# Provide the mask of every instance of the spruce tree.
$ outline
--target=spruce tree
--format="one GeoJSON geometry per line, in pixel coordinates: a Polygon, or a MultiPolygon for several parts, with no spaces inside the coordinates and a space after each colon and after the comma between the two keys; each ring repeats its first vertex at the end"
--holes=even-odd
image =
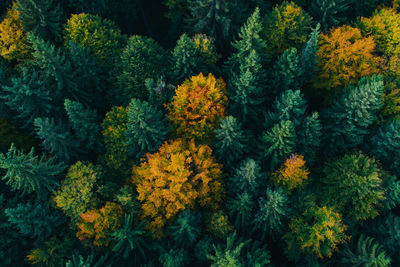
{"type": "Polygon", "coordinates": [[[318,25],[314,28],[313,28],[311,34],[310,32],[309,38],[302,52],[300,60],[301,70],[301,74],[298,78],[299,82],[299,86],[296,87],[299,88],[304,85],[308,82],[310,82],[314,75],[316,70],[317,64],[317,56],[316,56],[318,49],[318,41],[320,33],[320,24],[316,24],[318,25]]]}
{"type": "Polygon", "coordinates": [[[322,126],[319,118],[319,114],[315,111],[311,116],[307,117],[300,126],[297,132],[297,152],[304,156],[308,164],[312,164],[318,159],[318,155],[321,144],[322,134],[322,126]]]}
{"type": "Polygon", "coordinates": [[[64,101],[64,106],[68,116],[69,122],[76,136],[82,144],[85,144],[85,148],[89,150],[97,151],[101,151],[101,133],[100,120],[95,110],[92,110],[84,107],[81,103],[67,99],[64,101]]]}
{"type": "Polygon", "coordinates": [[[262,30],[262,27],[259,9],[257,8],[241,29],[239,35],[239,39],[232,44],[234,48],[235,52],[229,59],[225,67],[229,76],[229,81],[228,86],[229,90],[229,97],[231,101],[231,113],[242,122],[246,122],[250,124],[257,121],[262,112],[261,104],[263,103],[265,95],[264,92],[266,75],[263,69],[263,65],[268,61],[265,55],[266,42],[259,35],[262,30]]]}
{"type": "Polygon", "coordinates": [[[219,129],[215,130],[216,136],[215,150],[217,158],[222,163],[228,168],[230,167],[247,152],[247,140],[241,128],[241,124],[233,116],[228,116],[222,120],[219,129]]]}
{"type": "Polygon", "coordinates": [[[313,0],[310,7],[310,14],[314,19],[320,23],[323,31],[327,31],[329,29],[333,27],[338,26],[343,23],[348,19],[345,13],[350,9],[349,1],[343,0],[313,0]]]}
{"type": "Polygon", "coordinates": [[[2,180],[6,180],[6,184],[10,185],[11,189],[14,191],[18,190],[23,192],[21,194],[28,194],[35,191],[39,196],[49,191],[53,191],[58,184],[56,177],[66,168],[62,163],[56,163],[55,158],[47,158],[43,156],[40,158],[34,155],[34,151],[33,147],[28,154],[24,154],[23,151],[18,151],[13,144],[12,144],[9,150],[6,154],[0,153],[0,168],[4,169],[8,172],[2,177],[2,180]]]}
{"type": "Polygon", "coordinates": [[[291,154],[295,152],[296,146],[296,140],[295,129],[293,124],[290,120],[286,120],[276,124],[272,128],[272,129],[264,133],[261,138],[262,144],[260,157],[264,161],[266,166],[271,170],[275,169],[285,159],[291,154]]]}
{"type": "Polygon", "coordinates": [[[251,219],[253,215],[253,209],[255,205],[254,203],[253,194],[249,193],[245,189],[245,191],[234,195],[233,197],[227,200],[227,207],[228,213],[230,217],[233,222],[236,229],[241,232],[247,232],[251,226],[251,219]]]}
{"type": "Polygon", "coordinates": [[[68,162],[76,156],[77,151],[79,147],[79,143],[74,137],[67,126],[60,121],[60,120],[56,122],[53,118],[49,119],[50,118],[36,118],[34,121],[34,125],[36,129],[36,133],[39,138],[42,139],[42,146],[51,153],[55,155],[59,159],[68,162]]]}
{"type": "Polygon", "coordinates": [[[247,158],[241,162],[239,166],[235,171],[234,176],[228,185],[228,189],[230,194],[235,195],[239,192],[243,192],[247,190],[252,196],[256,195],[258,191],[260,185],[264,183],[262,180],[263,176],[259,163],[254,160],[255,159],[247,158]]]}
{"type": "Polygon", "coordinates": [[[33,127],[33,122],[36,117],[45,117],[55,113],[59,110],[53,101],[53,98],[56,94],[47,88],[43,81],[40,80],[36,71],[23,67],[21,76],[12,78],[10,86],[3,86],[4,94],[2,97],[5,101],[5,103],[10,109],[18,112],[18,117],[24,122],[24,127],[29,128],[33,127]]]}
{"type": "Polygon", "coordinates": [[[129,106],[128,113],[128,118],[126,134],[128,139],[128,143],[130,146],[131,153],[136,154],[137,159],[147,152],[155,152],[161,144],[165,140],[169,133],[169,126],[166,119],[163,115],[162,112],[145,101],[141,101],[137,99],[132,99],[129,106]]]}
{"type": "Polygon", "coordinates": [[[174,224],[169,227],[169,232],[177,247],[191,247],[195,244],[201,233],[201,215],[190,210],[185,210],[179,215],[174,224]]]}
{"type": "Polygon", "coordinates": [[[344,94],[334,101],[333,106],[321,113],[321,120],[324,124],[324,150],[326,155],[333,155],[356,147],[362,143],[369,130],[369,128],[376,120],[378,111],[382,105],[383,82],[380,76],[374,76],[370,77],[365,77],[360,80],[357,87],[349,86],[344,94]]]}
{"type": "Polygon", "coordinates": [[[39,203],[32,204],[28,202],[29,203],[23,204],[19,204],[14,208],[9,208],[5,210],[5,213],[8,218],[9,222],[15,225],[21,234],[42,241],[48,237],[55,232],[57,227],[64,223],[64,218],[60,216],[57,212],[51,211],[47,204],[39,203]]]}
{"type": "Polygon", "coordinates": [[[62,11],[59,4],[57,0],[16,0],[17,8],[20,13],[20,18],[26,32],[31,32],[37,36],[43,39],[48,40],[60,40],[62,35],[61,29],[62,11]]]}

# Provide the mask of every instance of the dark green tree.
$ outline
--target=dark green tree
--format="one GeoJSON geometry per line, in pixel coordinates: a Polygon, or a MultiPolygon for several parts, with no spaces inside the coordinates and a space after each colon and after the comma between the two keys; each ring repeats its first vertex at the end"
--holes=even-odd
{"type": "Polygon", "coordinates": [[[376,161],[366,156],[360,152],[351,152],[336,160],[327,162],[323,168],[323,175],[320,180],[322,184],[321,190],[322,190],[323,201],[343,214],[345,218],[348,218],[354,221],[363,220],[373,218],[378,215],[379,209],[382,205],[385,198],[382,182],[382,170],[380,170],[376,161]]]}
{"type": "Polygon", "coordinates": [[[173,240],[178,247],[190,247],[194,245],[199,237],[201,232],[201,216],[190,210],[184,210],[179,216],[176,220],[174,224],[170,226],[168,230],[173,240]]]}
{"type": "Polygon", "coordinates": [[[175,93],[175,86],[166,82],[164,78],[152,79],[154,78],[148,78],[145,82],[146,89],[149,96],[148,99],[149,103],[155,106],[155,107],[162,108],[164,104],[168,102],[172,102],[174,93],[175,93]]]}
{"type": "Polygon", "coordinates": [[[215,148],[215,152],[218,160],[224,164],[227,167],[233,166],[232,164],[242,157],[247,151],[247,139],[244,134],[241,128],[241,123],[237,121],[235,117],[229,116],[222,120],[219,129],[215,130],[216,135],[215,148]]]}
{"type": "Polygon", "coordinates": [[[137,98],[141,100],[148,100],[149,94],[146,89],[145,84],[146,79],[151,78],[157,79],[165,75],[169,67],[168,65],[169,57],[167,51],[152,39],[148,37],[136,36],[136,35],[129,38],[127,45],[122,52],[121,59],[118,63],[117,69],[118,67],[119,74],[117,78],[120,91],[118,95],[123,105],[128,105],[131,98],[137,98]]]}
{"type": "Polygon", "coordinates": [[[72,259],[67,262],[65,266],[66,267],[111,267],[111,264],[106,264],[107,259],[107,255],[105,255],[101,257],[97,260],[95,259],[95,255],[92,253],[85,257],[85,259],[82,255],[78,254],[74,254],[72,255],[72,259]]]}
{"type": "Polygon", "coordinates": [[[394,262],[398,262],[400,259],[400,217],[392,213],[388,213],[382,220],[376,221],[375,228],[373,228],[378,240],[380,244],[382,244],[386,252],[390,255],[394,262]]]}
{"type": "Polygon", "coordinates": [[[378,111],[382,105],[383,82],[380,76],[374,76],[370,77],[365,77],[360,80],[357,87],[351,85],[347,88],[345,93],[341,95],[336,99],[331,107],[321,113],[321,120],[324,124],[324,150],[326,155],[334,155],[352,148],[354,148],[363,143],[364,137],[369,133],[369,128],[376,120],[378,111]]]}
{"type": "Polygon", "coordinates": [[[347,16],[346,12],[350,9],[349,1],[343,0],[313,0],[309,9],[310,10],[310,14],[314,19],[320,23],[323,31],[327,31],[329,28],[339,26],[347,20],[347,16]]]}
{"type": "Polygon", "coordinates": [[[315,112],[304,120],[300,126],[297,132],[297,152],[304,156],[308,164],[314,163],[318,158],[319,149],[321,145],[322,133],[322,126],[319,117],[319,113],[315,112]]]}
{"type": "Polygon", "coordinates": [[[55,40],[60,41],[62,32],[61,29],[61,22],[63,14],[58,1],[52,0],[16,0],[17,6],[17,10],[20,11],[20,18],[26,32],[31,32],[35,35],[43,39],[48,40],[55,40]]]}
{"type": "Polygon", "coordinates": [[[255,205],[254,200],[252,195],[246,191],[234,195],[232,198],[228,199],[226,204],[229,216],[233,222],[236,229],[242,232],[248,231],[251,225],[251,219],[253,215],[253,209],[255,205]]]}
{"type": "Polygon", "coordinates": [[[260,156],[263,161],[267,167],[271,170],[275,169],[279,164],[295,151],[296,147],[296,140],[295,129],[293,123],[289,120],[282,120],[281,122],[276,124],[268,131],[263,134],[261,139],[262,143],[261,152],[260,156]]]}
{"type": "Polygon", "coordinates": [[[55,158],[47,158],[43,156],[40,158],[34,155],[34,151],[33,147],[28,154],[24,154],[23,151],[18,151],[13,144],[12,144],[9,150],[6,154],[0,153],[0,168],[7,170],[6,174],[2,177],[2,180],[6,180],[6,184],[10,185],[11,189],[14,191],[18,190],[22,191],[22,194],[28,194],[34,191],[39,195],[53,191],[58,184],[56,177],[66,168],[62,163],[56,163],[55,158]]]}
{"type": "Polygon", "coordinates": [[[234,175],[232,179],[228,181],[228,189],[234,196],[238,192],[244,192],[246,189],[253,196],[257,193],[260,185],[264,183],[262,180],[263,176],[259,163],[254,160],[250,158],[247,158],[241,162],[239,166],[235,171],[234,175]]]}
{"type": "Polygon", "coordinates": [[[395,176],[388,174],[384,175],[387,176],[382,180],[384,181],[385,195],[386,197],[384,205],[387,210],[390,210],[396,207],[400,204],[400,182],[395,176]]]}
{"type": "Polygon", "coordinates": [[[168,267],[182,267],[186,266],[189,262],[189,260],[188,255],[186,250],[182,248],[178,249],[174,249],[172,248],[167,251],[165,251],[160,255],[158,259],[160,264],[159,266],[168,267]]]}
{"type": "Polygon", "coordinates": [[[274,238],[281,234],[288,219],[289,219],[291,211],[289,199],[286,193],[280,188],[275,189],[267,188],[265,195],[261,197],[258,201],[258,205],[257,212],[254,217],[253,222],[254,227],[253,232],[259,231],[261,234],[261,239],[264,239],[268,235],[274,238]]]}
{"type": "Polygon", "coordinates": [[[234,49],[234,53],[229,59],[225,67],[229,75],[228,86],[229,90],[228,95],[231,101],[230,108],[232,114],[242,122],[252,123],[248,120],[257,121],[262,112],[261,104],[263,103],[265,95],[264,92],[266,80],[266,74],[262,67],[268,60],[264,57],[265,53],[266,42],[259,35],[262,30],[262,27],[259,9],[257,8],[241,29],[239,35],[239,39],[232,43],[234,49]]]}
{"type": "Polygon", "coordinates": [[[381,267],[386,267],[391,266],[391,259],[387,256],[385,251],[381,245],[375,241],[372,237],[361,235],[358,240],[356,247],[352,248],[346,247],[344,251],[342,256],[341,263],[347,266],[358,266],[381,267]]]}
{"type": "Polygon", "coordinates": [[[64,101],[64,106],[68,116],[69,122],[76,136],[82,144],[84,144],[86,149],[96,151],[101,151],[101,133],[100,120],[95,110],[92,110],[84,107],[81,103],[67,99],[64,101]]]}
{"type": "Polygon", "coordinates": [[[132,99],[129,106],[127,128],[126,133],[131,152],[131,154],[136,154],[136,158],[140,158],[144,153],[156,151],[163,141],[165,141],[169,133],[169,126],[167,121],[162,112],[145,101],[141,101],[137,99],[132,99]]]}
{"type": "Polygon", "coordinates": [[[301,74],[298,78],[299,84],[300,85],[295,88],[299,88],[311,80],[313,77],[317,67],[317,60],[316,62],[317,56],[316,56],[318,49],[318,41],[320,33],[320,24],[316,24],[318,25],[314,28],[313,28],[309,36],[309,38],[302,52],[300,60],[301,68],[301,74]]]}
{"type": "Polygon", "coordinates": [[[28,128],[32,128],[33,122],[36,117],[45,117],[51,114],[56,114],[59,109],[58,107],[54,105],[53,98],[55,93],[50,90],[46,87],[45,83],[40,80],[36,71],[23,67],[21,76],[12,78],[11,86],[3,86],[4,94],[2,97],[5,101],[5,103],[10,109],[18,112],[18,116],[24,123],[24,127],[28,128]]]}
{"type": "Polygon", "coordinates": [[[251,267],[255,266],[259,267],[264,266],[269,266],[271,256],[266,244],[262,244],[262,243],[256,240],[254,240],[248,245],[250,246],[245,247],[245,266],[247,267],[251,267]]]}
{"type": "Polygon", "coordinates": [[[137,264],[139,257],[146,259],[146,250],[149,248],[147,242],[148,232],[144,228],[143,222],[139,223],[138,225],[134,225],[133,215],[129,214],[130,215],[125,215],[124,221],[122,225],[122,228],[116,231],[111,234],[111,239],[115,241],[116,243],[112,250],[112,251],[118,255],[122,255],[124,259],[128,259],[132,255],[134,255],[134,260],[137,264]]]}
{"type": "Polygon", "coordinates": [[[37,136],[42,140],[42,146],[51,153],[55,155],[58,159],[63,160],[68,162],[75,157],[79,149],[79,143],[72,134],[68,127],[60,121],[56,122],[53,118],[49,119],[50,118],[37,118],[34,120],[34,124],[36,131],[37,136]]]}

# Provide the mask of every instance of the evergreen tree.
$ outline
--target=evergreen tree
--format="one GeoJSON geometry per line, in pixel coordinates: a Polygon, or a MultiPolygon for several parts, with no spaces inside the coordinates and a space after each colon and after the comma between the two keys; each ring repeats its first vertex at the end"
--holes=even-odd
{"type": "Polygon", "coordinates": [[[398,262],[400,259],[400,217],[392,213],[388,213],[382,220],[377,221],[377,224],[375,224],[375,234],[378,238],[380,243],[392,258],[394,262],[398,262]]]}
{"type": "Polygon", "coordinates": [[[377,112],[382,105],[383,84],[382,79],[378,76],[365,77],[360,80],[357,87],[351,86],[347,87],[347,92],[334,101],[333,106],[321,114],[321,118],[324,125],[324,132],[325,153],[328,155],[333,155],[358,146],[363,142],[365,136],[368,132],[368,128],[374,123],[377,117],[377,112]]]}
{"type": "Polygon", "coordinates": [[[130,145],[131,153],[136,154],[136,158],[140,158],[143,154],[156,151],[161,144],[165,140],[169,133],[169,126],[161,111],[152,106],[147,102],[136,99],[132,99],[129,106],[127,129],[126,133],[128,140],[128,144],[130,145]]]}
{"type": "Polygon", "coordinates": [[[262,243],[256,240],[254,240],[248,246],[244,248],[245,250],[245,266],[248,267],[259,266],[257,267],[265,266],[269,266],[271,256],[266,244],[262,244],[262,243]]]}
{"type": "Polygon", "coordinates": [[[34,238],[40,241],[42,241],[54,233],[57,227],[64,223],[64,219],[57,213],[53,211],[53,213],[46,204],[38,203],[33,204],[29,203],[23,204],[18,204],[16,208],[9,208],[5,210],[5,213],[9,219],[10,223],[15,224],[21,234],[34,238]]]}
{"type": "Polygon", "coordinates": [[[128,259],[130,255],[134,254],[134,260],[136,264],[139,257],[146,259],[146,254],[145,250],[149,248],[146,239],[149,233],[143,229],[143,222],[139,223],[138,225],[134,225],[133,215],[129,214],[130,215],[125,215],[124,221],[122,225],[122,228],[112,233],[111,237],[116,243],[112,250],[114,252],[118,255],[122,255],[124,259],[128,259]]]}
{"type": "Polygon", "coordinates": [[[310,10],[310,14],[314,19],[320,23],[323,31],[325,31],[333,27],[338,26],[343,23],[348,19],[346,12],[350,9],[349,1],[343,0],[313,0],[311,4],[310,10]]]}
{"type": "Polygon", "coordinates": [[[346,265],[357,266],[385,267],[391,266],[391,259],[386,254],[382,246],[378,243],[372,238],[367,236],[361,235],[357,241],[357,245],[355,249],[351,249],[348,247],[344,250],[343,255],[341,262],[346,265]]]}
{"type": "Polygon", "coordinates": [[[228,213],[231,219],[234,223],[235,228],[241,232],[245,232],[248,231],[251,225],[251,219],[253,215],[253,209],[255,205],[254,202],[253,195],[245,190],[244,192],[240,192],[236,194],[231,198],[227,200],[227,205],[228,213]]]}
{"type": "Polygon", "coordinates": [[[200,225],[201,221],[201,217],[200,214],[197,214],[190,210],[186,210],[181,213],[177,219],[174,224],[169,227],[169,232],[177,247],[192,247],[196,242],[200,235],[201,231],[200,225]]]}
{"type": "Polygon", "coordinates": [[[315,111],[311,116],[307,117],[300,126],[300,128],[297,132],[297,150],[300,154],[304,156],[306,160],[309,164],[313,164],[318,158],[319,149],[321,145],[322,133],[322,126],[319,118],[319,114],[315,111]]]}
{"type": "Polygon", "coordinates": [[[60,163],[56,163],[54,158],[50,158],[46,159],[43,155],[39,160],[39,157],[34,155],[34,151],[33,147],[28,154],[24,154],[23,151],[18,151],[13,144],[12,144],[9,150],[6,154],[0,153],[0,168],[7,170],[6,174],[1,178],[8,181],[6,183],[10,185],[13,191],[21,190],[23,194],[31,193],[35,190],[39,196],[46,192],[53,191],[57,184],[56,177],[65,169],[64,165],[60,163]]]}
{"type": "Polygon", "coordinates": [[[313,28],[311,34],[310,32],[309,38],[302,52],[300,60],[301,68],[301,74],[298,78],[300,86],[296,86],[298,88],[311,81],[316,71],[317,65],[317,61],[318,41],[320,33],[320,24],[316,24],[318,25],[314,28],[313,28]]]}
{"type": "Polygon", "coordinates": [[[258,208],[253,220],[254,230],[252,231],[259,231],[261,234],[261,239],[264,240],[267,235],[271,236],[275,238],[283,231],[285,224],[289,217],[291,212],[290,203],[287,194],[280,188],[274,190],[267,188],[265,195],[258,200],[258,208]]]}
{"type": "Polygon", "coordinates": [[[279,164],[291,154],[295,151],[296,146],[296,142],[295,129],[293,123],[289,120],[282,120],[281,122],[274,125],[271,130],[265,132],[262,136],[262,150],[260,155],[262,160],[266,163],[267,167],[271,170],[275,169],[279,164]]]}
{"type": "Polygon", "coordinates": [[[5,103],[10,109],[19,112],[18,116],[24,123],[24,128],[30,128],[33,126],[33,122],[36,117],[45,117],[55,113],[58,111],[58,107],[54,106],[53,98],[56,94],[47,88],[44,83],[40,80],[36,71],[23,67],[21,77],[13,77],[11,86],[3,86],[4,94],[2,97],[5,101],[5,103]]]}
{"type": "Polygon", "coordinates": [[[57,156],[58,159],[63,160],[68,162],[76,156],[77,151],[79,147],[79,142],[75,139],[70,131],[67,126],[60,121],[56,122],[53,118],[49,119],[50,118],[41,119],[43,118],[36,118],[34,121],[34,125],[36,129],[36,133],[39,138],[42,139],[42,146],[47,150],[53,154],[57,156]]]}
{"type": "Polygon", "coordinates": [[[72,254],[72,259],[67,262],[65,267],[111,267],[111,264],[106,264],[107,258],[107,254],[101,257],[97,260],[95,260],[95,257],[93,253],[89,254],[85,259],[82,255],[76,254],[72,254]]]}
{"type": "Polygon", "coordinates": [[[120,73],[117,78],[119,87],[121,91],[120,95],[118,95],[123,105],[127,105],[129,100],[132,98],[137,98],[141,100],[148,100],[148,93],[145,89],[145,83],[146,79],[151,78],[157,79],[166,74],[168,67],[169,56],[163,47],[162,47],[153,40],[151,38],[139,36],[133,36],[129,38],[127,45],[122,52],[118,67],[120,73]]]}
{"type": "Polygon", "coordinates": [[[84,107],[81,103],[67,99],[64,101],[64,106],[68,116],[69,122],[76,136],[82,144],[85,144],[85,148],[89,150],[97,151],[101,151],[101,129],[98,116],[95,110],[88,109],[84,107]]]}
{"type": "Polygon", "coordinates": [[[400,181],[394,176],[388,174],[383,180],[384,180],[385,194],[386,198],[384,203],[387,210],[390,210],[396,207],[400,204],[400,181]]]}
{"type": "Polygon", "coordinates": [[[283,54],[279,56],[273,67],[271,84],[272,90],[273,95],[278,95],[283,92],[289,89],[293,89],[298,88],[299,80],[302,73],[302,66],[300,62],[300,58],[297,52],[297,48],[289,48],[283,52],[283,54]]]}
{"type": "Polygon", "coordinates": [[[31,32],[35,35],[43,39],[48,40],[61,40],[61,29],[62,11],[58,2],[54,0],[16,0],[17,8],[20,13],[20,18],[26,32],[31,32]]]}
{"type": "Polygon", "coordinates": [[[186,250],[182,248],[180,249],[172,249],[172,248],[168,250],[163,252],[158,259],[160,264],[160,266],[167,267],[182,267],[186,266],[189,262],[188,255],[186,250]]]}
{"type": "Polygon", "coordinates": [[[260,16],[259,9],[257,8],[241,29],[239,35],[239,39],[232,44],[234,48],[235,52],[229,59],[226,65],[229,77],[229,97],[231,101],[230,109],[232,114],[242,122],[245,122],[251,125],[250,120],[254,122],[257,121],[262,112],[261,104],[263,103],[265,95],[264,92],[266,75],[263,69],[263,65],[268,61],[264,56],[265,52],[266,43],[259,35],[262,30],[262,26],[260,16]]]}
{"type": "Polygon", "coordinates": [[[247,158],[241,162],[239,166],[235,171],[234,177],[231,181],[231,184],[228,184],[228,191],[234,195],[238,192],[242,192],[246,190],[253,196],[257,194],[260,185],[264,184],[264,181],[260,180],[263,178],[263,173],[261,172],[261,168],[258,162],[250,158],[247,158]]]}
{"type": "Polygon", "coordinates": [[[246,153],[247,144],[247,138],[245,137],[241,128],[241,124],[233,116],[228,116],[222,120],[219,129],[215,130],[216,136],[216,140],[215,144],[216,152],[217,159],[221,162],[228,168],[235,162],[242,157],[242,155],[246,153]]]}

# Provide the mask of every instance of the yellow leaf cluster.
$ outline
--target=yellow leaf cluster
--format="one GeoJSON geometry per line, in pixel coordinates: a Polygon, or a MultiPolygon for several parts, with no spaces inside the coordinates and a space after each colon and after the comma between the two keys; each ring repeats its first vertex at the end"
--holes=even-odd
{"type": "Polygon", "coordinates": [[[28,43],[26,35],[24,31],[23,26],[19,18],[19,11],[17,11],[17,6],[14,2],[13,5],[7,12],[4,19],[0,24],[0,55],[6,59],[11,60],[22,61],[29,57],[31,53],[31,49],[28,43]]]}
{"type": "Polygon", "coordinates": [[[120,205],[113,202],[107,202],[102,208],[98,209],[91,209],[86,212],[81,214],[81,219],[79,223],[77,223],[79,230],[75,235],[81,240],[89,238],[94,238],[93,244],[96,246],[107,246],[109,243],[109,239],[107,235],[111,233],[115,230],[121,227],[121,221],[124,213],[122,208],[120,205]]]}
{"type": "Polygon", "coordinates": [[[162,228],[173,219],[176,214],[188,208],[192,208],[197,203],[204,207],[217,208],[222,199],[223,192],[222,179],[222,166],[213,158],[211,148],[206,145],[196,145],[193,140],[188,143],[182,139],[178,139],[163,144],[157,153],[146,155],[146,161],[143,161],[140,166],[134,166],[132,179],[137,188],[138,196],[138,200],[142,202],[142,217],[150,220],[148,227],[159,238],[162,234],[162,228]]]}
{"type": "Polygon", "coordinates": [[[175,125],[177,134],[181,137],[203,141],[211,139],[214,134],[214,130],[218,127],[221,121],[225,116],[225,111],[228,103],[228,99],[226,95],[226,85],[222,78],[217,79],[210,73],[206,78],[201,72],[199,75],[191,77],[191,79],[186,81],[181,85],[177,87],[173,101],[166,106],[169,112],[169,118],[175,125]]]}
{"type": "Polygon", "coordinates": [[[329,90],[336,87],[349,85],[358,81],[361,77],[370,75],[375,73],[379,73],[381,61],[380,57],[374,55],[375,43],[372,36],[367,37],[363,37],[359,29],[345,25],[341,27],[333,29],[329,33],[320,35],[319,45],[319,49],[317,53],[318,67],[318,76],[314,83],[314,87],[329,90]]]}
{"type": "Polygon", "coordinates": [[[290,191],[302,185],[304,181],[308,179],[309,172],[305,164],[306,163],[303,156],[295,154],[293,154],[290,158],[286,160],[278,170],[272,174],[272,179],[278,184],[282,185],[290,191]]]}

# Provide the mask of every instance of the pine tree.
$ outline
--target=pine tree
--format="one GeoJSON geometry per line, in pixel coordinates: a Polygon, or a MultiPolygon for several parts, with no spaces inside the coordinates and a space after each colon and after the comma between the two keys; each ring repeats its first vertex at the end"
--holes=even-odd
{"type": "Polygon", "coordinates": [[[296,146],[296,142],[295,129],[293,123],[289,120],[283,121],[279,123],[275,124],[272,129],[266,132],[262,136],[262,150],[260,155],[262,160],[266,163],[267,167],[272,170],[276,168],[279,164],[291,154],[295,151],[296,146]]]}
{"type": "Polygon", "coordinates": [[[36,71],[23,67],[21,77],[12,77],[12,85],[3,87],[4,93],[2,97],[5,101],[5,103],[10,109],[19,112],[18,116],[24,123],[24,128],[32,128],[34,119],[37,117],[45,117],[58,112],[58,107],[54,105],[53,98],[56,94],[47,88],[43,81],[41,81],[36,71]]]}
{"type": "Polygon", "coordinates": [[[20,13],[20,18],[26,32],[31,32],[35,35],[43,39],[48,40],[55,40],[60,41],[62,32],[61,29],[62,11],[57,1],[53,0],[16,0],[17,8],[20,13]]]}
{"type": "Polygon", "coordinates": [[[9,208],[5,210],[5,213],[11,223],[15,225],[21,234],[31,237],[40,241],[44,240],[56,231],[57,227],[64,223],[64,219],[57,213],[51,210],[46,204],[38,203],[33,204],[29,203],[23,204],[18,204],[16,208],[9,208]]]}
{"type": "Polygon", "coordinates": [[[143,101],[148,99],[148,93],[145,89],[145,83],[146,79],[151,78],[157,79],[165,75],[168,69],[168,64],[169,56],[163,47],[162,47],[153,40],[151,38],[139,36],[133,36],[129,38],[127,45],[122,52],[118,67],[120,73],[117,78],[121,93],[119,96],[123,105],[127,105],[129,100],[132,98],[137,98],[143,101]]]}
{"type": "Polygon", "coordinates": [[[127,128],[126,133],[129,146],[130,144],[131,154],[136,154],[136,157],[139,158],[146,153],[156,151],[169,134],[169,126],[161,111],[151,105],[147,102],[136,99],[132,99],[129,106],[127,128]]]}
{"type": "Polygon", "coordinates": [[[365,145],[370,155],[375,157],[381,161],[387,169],[391,171],[396,175],[400,175],[400,160],[399,156],[400,148],[400,120],[393,120],[379,128],[376,134],[371,135],[365,145]]]}
{"type": "Polygon", "coordinates": [[[233,178],[228,185],[228,189],[232,195],[237,195],[235,194],[239,192],[243,192],[247,190],[253,196],[257,194],[260,185],[264,183],[262,180],[263,176],[259,163],[254,160],[250,158],[247,158],[241,162],[239,166],[236,170],[233,178]]]}
{"type": "Polygon", "coordinates": [[[313,164],[318,158],[319,149],[321,145],[322,133],[322,126],[319,118],[319,114],[315,111],[311,116],[307,117],[300,126],[300,128],[297,132],[297,150],[300,154],[304,156],[306,160],[309,164],[313,164]]]}
{"type": "Polygon", "coordinates": [[[74,137],[70,131],[67,126],[60,121],[56,122],[53,118],[49,119],[50,118],[36,118],[34,121],[34,125],[36,129],[36,133],[39,138],[42,139],[42,146],[51,153],[55,155],[58,159],[63,160],[67,162],[71,160],[75,157],[79,147],[79,143],[74,137]]]}
{"type": "Polygon", "coordinates": [[[316,24],[318,25],[314,28],[313,28],[309,36],[307,43],[302,52],[300,60],[301,68],[301,74],[298,78],[299,82],[299,86],[296,88],[299,88],[305,84],[311,81],[312,77],[313,78],[317,68],[317,61],[318,41],[320,33],[320,24],[316,24]]]}
{"type": "Polygon", "coordinates": [[[221,162],[228,168],[245,154],[247,149],[247,139],[244,134],[241,128],[241,124],[233,116],[228,116],[222,120],[219,129],[215,130],[216,136],[215,146],[217,159],[221,162]]]}
{"type": "Polygon", "coordinates": [[[170,248],[172,249],[166,250],[162,253],[158,259],[160,265],[158,266],[169,267],[182,267],[186,266],[189,262],[189,256],[186,250],[182,248],[180,249],[174,249],[170,248]]]}
{"type": "Polygon", "coordinates": [[[252,225],[251,220],[253,213],[253,209],[255,205],[254,203],[253,194],[249,193],[245,190],[244,192],[240,192],[236,194],[230,199],[227,200],[227,205],[228,213],[230,217],[233,222],[236,229],[241,232],[245,232],[249,230],[250,226],[252,225]]]}
{"type": "Polygon", "coordinates": [[[273,79],[271,80],[272,94],[274,95],[278,95],[283,92],[289,89],[295,89],[299,87],[299,80],[302,73],[302,67],[298,53],[296,48],[289,48],[283,52],[283,54],[279,56],[273,67],[272,74],[273,79]]]}
{"type": "Polygon", "coordinates": [[[66,267],[103,267],[103,266],[107,267],[111,267],[111,264],[106,264],[107,259],[107,255],[105,255],[101,257],[97,260],[95,260],[95,257],[93,253],[90,253],[85,259],[82,255],[76,254],[72,255],[72,259],[67,262],[66,263],[66,267]]]}
{"type": "Polygon", "coordinates": [[[348,87],[346,93],[340,96],[329,109],[321,113],[321,120],[324,124],[324,136],[325,153],[328,155],[334,155],[352,148],[356,147],[362,143],[366,134],[368,134],[368,129],[376,120],[378,111],[382,105],[383,82],[380,76],[373,76],[371,77],[365,77],[360,80],[357,87],[351,86],[348,87]]]}
{"type": "Polygon", "coordinates": [[[348,247],[344,250],[341,262],[346,265],[357,266],[366,266],[387,267],[391,266],[391,259],[386,254],[382,246],[378,243],[372,238],[368,236],[361,235],[357,241],[357,245],[355,249],[351,249],[348,247]]]}
{"type": "Polygon", "coordinates": [[[246,122],[251,124],[248,120],[257,121],[262,112],[261,104],[263,103],[265,95],[263,91],[265,86],[266,74],[263,69],[263,65],[269,60],[263,56],[265,53],[266,43],[259,35],[262,30],[262,27],[259,9],[257,8],[241,29],[239,35],[239,39],[232,44],[234,48],[235,52],[229,59],[226,65],[229,77],[229,97],[231,101],[230,109],[232,114],[242,122],[246,122]]]}
{"type": "Polygon", "coordinates": [[[18,151],[13,144],[12,144],[9,150],[6,154],[0,154],[0,168],[8,170],[1,180],[7,180],[6,184],[10,185],[13,191],[21,190],[23,194],[32,193],[34,190],[39,196],[49,191],[53,191],[58,184],[56,178],[66,167],[60,163],[56,163],[54,158],[46,158],[43,156],[40,158],[34,155],[34,151],[33,147],[28,154],[24,154],[23,151],[18,151]]]}
{"type": "Polygon", "coordinates": [[[121,228],[111,234],[111,239],[115,241],[116,243],[112,250],[112,251],[118,255],[122,255],[124,259],[128,259],[130,255],[134,254],[134,260],[136,264],[139,257],[146,259],[146,253],[145,251],[149,248],[147,243],[148,232],[144,230],[143,226],[143,222],[139,223],[138,225],[134,225],[133,215],[129,214],[130,215],[125,215],[124,221],[121,228]]]}
{"type": "Polygon", "coordinates": [[[343,23],[348,19],[345,13],[350,9],[349,1],[343,0],[313,0],[311,4],[310,10],[310,14],[314,19],[320,23],[323,31],[325,31],[333,27],[338,26],[343,23]]]}
{"type": "Polygon", "coordinates": [[[270,188],[267,188],[265,195],[261,197],[258,201],[258,205],[257,212],[254,217],[253,222],[254,227],[253,232],[259,231],[261,234],[261,239],[264,240],[268,234],[274,238],[281,234],[287,221],[289,217],[291,212],[290,203],[287,194],[280,188],[274,190],[270,188]]]}
{"type": "Polygon", "coordinates": [[[194,212],[189,209],[182,212],[178,217],[173,225],[168,228],[169,232],[177,247],[192,247],[196,242],[200,235],[201,231],[201,218],[200,214],[194,212]]]}
{"type": "Polygon", "coordinates": [[[262,266],[269,266],[271,256],[269,250],[267,249],[267,245],[262,243],[257,240],[252,240],[249,245],[244,248],[245,254],[245,266],[247,267],[262,266]]]}
{"type": "Polygon", "coordinates": [[[97,151],[101,151],[101,130],[99,121],[99,117],[95,111],[84,107],[81,103],[74,101],[70,101],[69,99],[65,99],[64,106],[68,116],[69,122],[76,136],[82,144],[85,144],[85,148],[89,150],[97,151]]]}

